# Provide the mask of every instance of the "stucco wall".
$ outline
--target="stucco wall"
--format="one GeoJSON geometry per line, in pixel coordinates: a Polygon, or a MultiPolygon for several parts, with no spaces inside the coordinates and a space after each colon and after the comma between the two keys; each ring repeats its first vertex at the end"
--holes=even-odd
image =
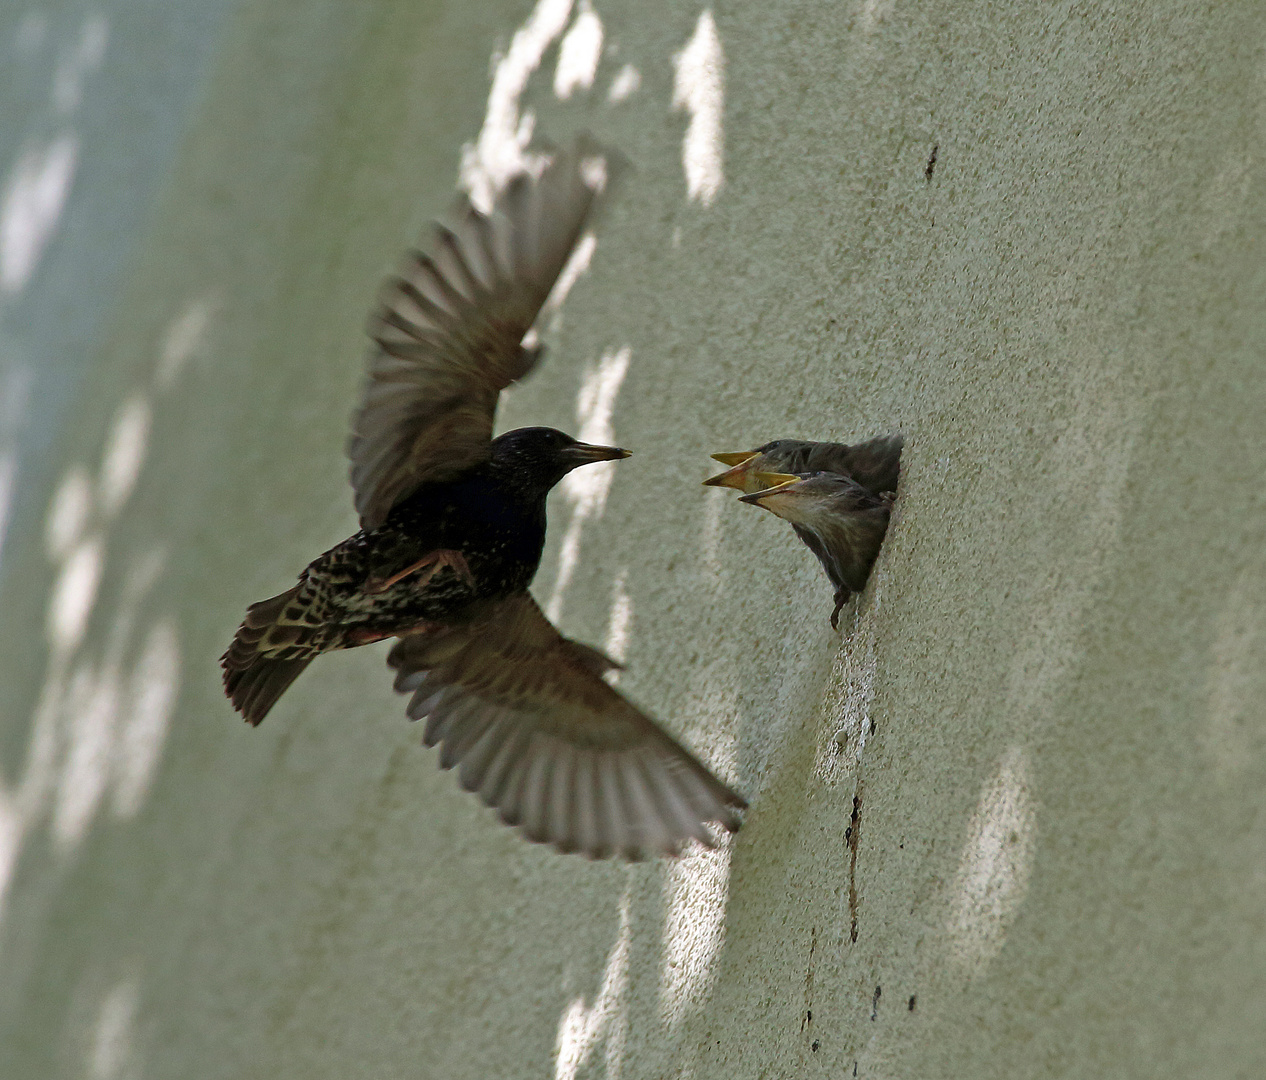
{"type": "MultiPolygon", "coordinates": [[[[6,419],[11,513],[1,565],[4,786],[0,798],[0,1076],[20,1078],[439,1077],[1246,1077],[1266,1075],[1266,500],[1264,22],[1255,3],[736,2],[711,8],[654,1],[259,3],[227,11],[179,126],[179,156],[158,171],[143,219],[84,287],[109,312],[86,338],[67,406],[38,431],[6,419]],[[725,850],[666,865],[591,864],[526,845],[440,772],[391,691],[381,646],[322,659],[254,731],[221,698],[216,661],[247,602],[283,589],[305,562],[355,527],[340,450],[363,359],[362,322],[380,276],[455,187],[494,181],[528,112],[554,140],[582,126],[622,148],[636,166],[547,340],[549,363],[505,402],[501,424],[544,423],[615,439],[637,452],[603,478],[561,488],[536,593],[570,633],[624,655],[623,686],[751,799],[746,826],[725,850]],[[898,509],[869,590],[832,633],[826,579],[783,523],[700,484],[709,454],[788,435],[848,439],[897,429],[908,437],[898,509]]],[[[9,342],[24,302],[84,271],[82,263],[23,278],[0,310],[9,342]]],[[[18,150],[11,153],[4,221],[29,224],[41,202],[13,203],[18,150]]],[[[8,346],[6,401],[20,400],[22,352],[8,346]]],[[[51,259],[76,225],[43,212],[51,259]]],[[[105,186],[138,183],[121,164],[105,186]]]]}

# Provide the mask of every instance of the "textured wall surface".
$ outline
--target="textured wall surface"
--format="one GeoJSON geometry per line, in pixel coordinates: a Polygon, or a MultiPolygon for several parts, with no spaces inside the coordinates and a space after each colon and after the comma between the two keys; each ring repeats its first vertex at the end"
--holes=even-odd
{"type": "Polygon", "coordinates": [[[159,7],[121,3],[3,15],[11,73],[0,180],[0,508],[7,518],[0,568],[0,1075],[17,1078],[676,1077],[1249,1077],[1266,1075],[1266,219],[1266,26],[1256,3],[751,2],[572,1],[311,0],[165,9],[175,51],[118,116],[99,103],[148,57],[159,7]],[[591,864],[526,845],[440,771],[391,690],[382,645],[321,659],[255,731],[222,700],[216,662],[247,603],[285,588],[307,560],[355,528],[341,451],[364,350],[361,327],[381,275],[459,183],[492,185],[517,158],[531,119],[554,140],[582,127],[621,147],[638,168],[602,224],[593,258],[546,332],[549,362],[506,400],[500,424],[548,423],[634,448],[633,459],[557,492],[537,594],[569,633],[624,655],[623,686],[751,799],[746,827],[724,850],[666,865],[591,864]],[[828,583],[785,524],[700,483],[711,453],[786,435],[849,439],[894,429],[908,436],[898,510],[869,588],[832,633],[828,583]],[[63,342],[81,297],[97,314],[63,342]]]}

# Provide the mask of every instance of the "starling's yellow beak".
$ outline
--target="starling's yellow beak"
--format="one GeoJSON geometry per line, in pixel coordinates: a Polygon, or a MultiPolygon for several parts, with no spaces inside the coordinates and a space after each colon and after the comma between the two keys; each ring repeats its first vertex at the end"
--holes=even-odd
{"type": "Polygon", "coordinates": [[[754,459],[759,456],[754,450],[744,452],[722,453],[710,455],[713,459],[732,467],[727,471],[707,479],[703,482],[705,486],[729,486],[741,491],[747,490],[747,474],[754,459]]]}
{"type": "Polygon", "coordinates": [[[709,455],[715,460],[729,466],[733,466],[741,464],[757,456],[757,451],[745,451],[741,452],[718,453],[709,455]]]}
{"type": "Polygon", "coordinates": [[[752,493],[741,496],[739,501],[764,506],[762,500],[772,495],[787,493],[791,486],[800,482],[803,478],[795,474],[756,472],[752,478],[761,484],[761,489],[752,493]]]}

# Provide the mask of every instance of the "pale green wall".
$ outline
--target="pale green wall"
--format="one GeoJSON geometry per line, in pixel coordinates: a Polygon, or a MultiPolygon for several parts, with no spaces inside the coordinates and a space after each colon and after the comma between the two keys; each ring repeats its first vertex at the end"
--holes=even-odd
{"type": "Polygon", "coordinates": [[[700,5],[594,0],[607,42],[593,89],[555,100],[556,41],[521,99],[554,139],[582,126],[622,148],[638,168],[602,226],[596,254],[548,335],[549,363],[508,401],[501,421],[579,428],[582,389],[606,395],[614,438],[637,451],[602,492],[560,491],[537,594],[560,605],[565,630],[599,645],[625,620],[626,689],[751,798],[748,821],[729,851],[674,866],[590,864],[525,845],[440,771],[391,691],[381,646],[318,662],[257,731],[243,726],[221,698],[216,662],[246,603],[285,587],[305,561],[355,527],[340,449],[362,362],[361,324],[379,279],[422,221],[443,209],[486,115],[491,60],[534,15],[530,2],[243,2],[212,30],[212,61],[147,221],[100,271],[121,282],[54,430],[23,434],[2,581],[0,1077],[30,1078],[433,1077],[1254,1077],[1266,1074],[1266,257],[1266,24],[1256,3],[961,3],[902,0],[718,4],[712,11],[723,65],[723,182],[710,203],[688,195],[672,57],[708,36],[700,5]],[[828,583],[784,524],[700,484],[714,452],[786,435],[851,438],[895,429],[908,436],[898,514],[859,612],[830,632],[828,583]],[[57,491],[88,508],[49,549],[44,517],[57,491]],[[627,62],[641,73],[637,91],[609,105],[609,83],[627,62]],[[569,526],[580,558],[564,590],[556,574],[569,526]]]}

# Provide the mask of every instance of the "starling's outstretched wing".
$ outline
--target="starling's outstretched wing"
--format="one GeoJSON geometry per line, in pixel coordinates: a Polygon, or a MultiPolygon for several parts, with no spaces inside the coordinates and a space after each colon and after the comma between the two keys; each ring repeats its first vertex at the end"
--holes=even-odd
{"type": "Polygon", "coordinates": [[[414,693],[406,712],[413,719],[427,718],[424,743],[441,745],[441,767],[459,766],[459,781],[532,840],[595,857],[677,851],[689,837],[711,845],[707,822],[717,822],[733,832],[740,825],[736,812],[747,805],[688,752],[602,679],[603,672],[619,666],[596,650],[562,637],[525,592],[490,606],[465,626],[405,637],[392,649],[388,663],[397,670],[395,689],[414,693]]]}
{"type": "Polygon", "coordinates": [[[619,162],[589,139],[581,138],[570,151],[558,153],[537,179],[521,174],[504,189],[487,216],[460,200],[453,229],[436,224],[431,253],[413,252],[400,276],[389,283],[368,329],[377,346],[368,363],[368,378],[352,426],[348,448],[355,505],[364,529],[380,526],[393,506],[423,482],[447,480],[487,458],[499,392],[531,370],[540,352],[522,344],[580,238],[606,178],[619,162]]]}

